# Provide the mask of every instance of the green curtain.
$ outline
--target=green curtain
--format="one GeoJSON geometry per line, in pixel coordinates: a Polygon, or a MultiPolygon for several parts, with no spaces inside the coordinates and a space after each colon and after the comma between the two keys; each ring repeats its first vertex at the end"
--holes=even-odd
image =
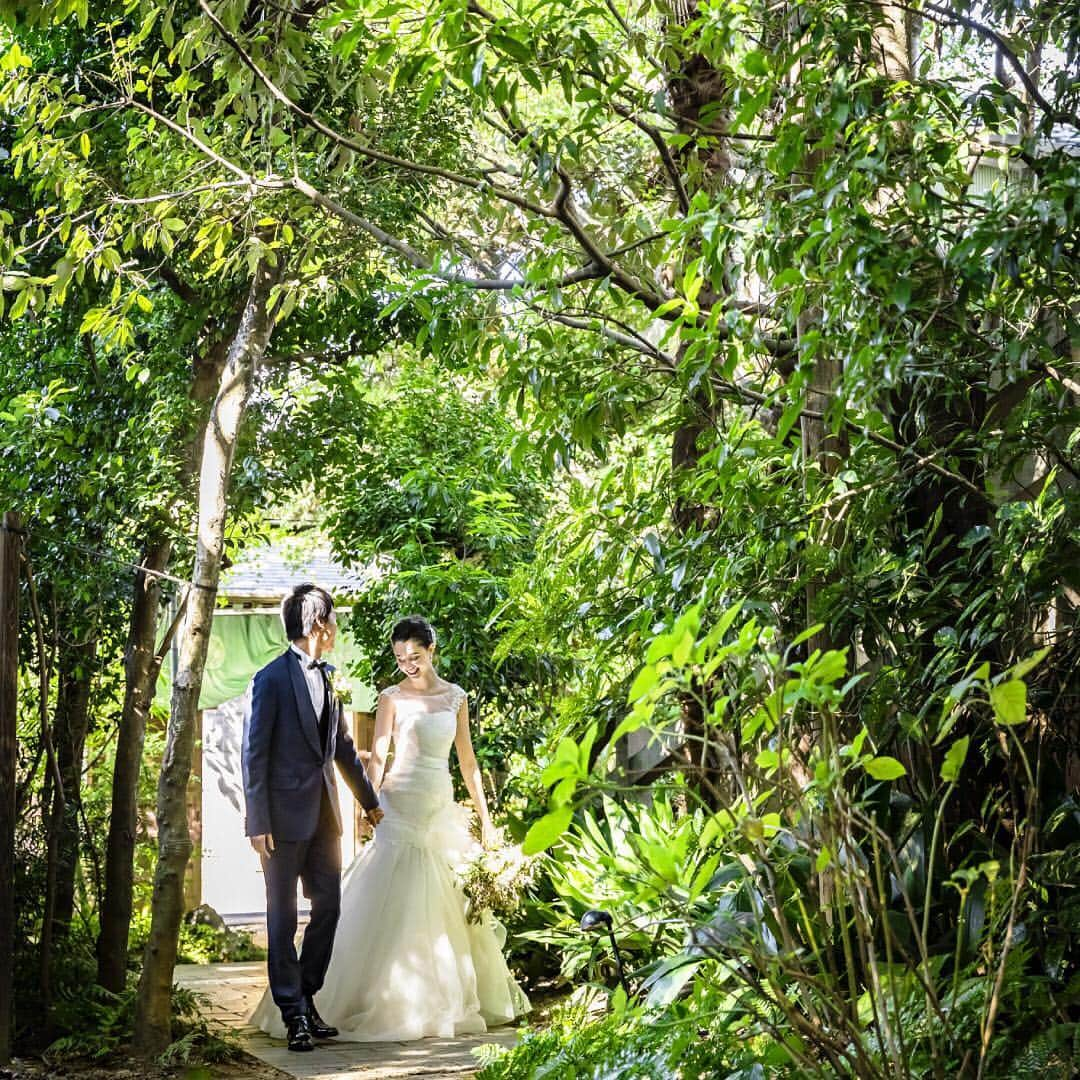
{"type": "MultiPolygon", "coordinates": [[[[210,709],[243,694],[255,672],[279,655],[287,648],[278,614],[245,614],[216,615],[213,622],[199,704],[199,709],[210,709]]],[[[347,696],[351,691],[351,708],[361,711],[370,711],[375,707],[376,696],[372,687],[351,676],[362,659],[362,654],[349,635],[339,627],[335,648],[328,658],[335,667],[335,686],[347,696]]],[[[155,704],[168,710],[172,686],[171,657],[166,655],[156,689],[155,704]]]]}

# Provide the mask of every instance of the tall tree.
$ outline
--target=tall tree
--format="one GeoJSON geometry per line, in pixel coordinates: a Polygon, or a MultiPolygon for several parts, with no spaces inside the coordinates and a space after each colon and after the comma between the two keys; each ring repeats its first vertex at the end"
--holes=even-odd
{"type": "Polygon", "coordinates": [[[172,1006],[171,995],[180,925],[184,909],[183,880],[192,848],[187,811],[187,791],[198,718],[198,706],[223,556],[232,465],[257,369],[266,352],[274,323],[270,299],[277,275],[270,266],[260,263],[253,278],[248,298],[220,377],[219,387],[210,413],[201,457],[197,529],[198,545],[190,595],[180,636],[179,660],[174,682],[166,750],[159,781],[157,811],[159,856],[154,881],[152,920],[140,977],[136,1027],[136,1048],[150,1055],[159,1054],[171,1041],[172,1006]]]}
{"type": "MultiPolygon", "coordinates": [[[[110,822],[105,861],[105,888],[100,915],[101,930],[98,945],[98,982],[114,993],[123,991],[127,979],[129,933],[133,908],[134,862],[138,810],[137,801],[147,722],[162,661],[176,631],[179,617],[159,636],[159,617],[162,606],[162,581],[173,556],[177,526],[168,520],[157,517],[147,525],[139,572],[135,575],[125,659],[125,696],[119,721],[113,774],[110,822]]],[[[179,465],[173,500],[174,504],[189,497],[200,462],[197,446],[203,441],[209,417],[208,402],[220,374],[228,338],[211,339],[194,358],[189,394],[195,413],[179,465]]]]}

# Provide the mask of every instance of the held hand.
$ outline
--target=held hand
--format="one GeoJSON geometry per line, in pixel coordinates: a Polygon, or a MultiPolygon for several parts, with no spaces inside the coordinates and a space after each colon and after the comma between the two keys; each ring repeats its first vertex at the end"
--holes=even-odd
{"type": "Polygon", "coordinates": [[[262,834],[250,837],[250,841],[253,848],[263,860],[269,858],[274,849],[274,842],[271,834],[262,834]]]}
{"type": "Polygon", "coordinates": [[[486,820],[482,823],[481,830],[481,842],[484,849],[489,850],[495,849],[501,846],[502,838],[499,832],[490,820],[486,820]]]}
{"type": "Polygon", "coordinates": [[[384,812],[382,808],[378,806],[364,811],[365,817],[372,827],[377,826],[384,816],[384,812]]]}

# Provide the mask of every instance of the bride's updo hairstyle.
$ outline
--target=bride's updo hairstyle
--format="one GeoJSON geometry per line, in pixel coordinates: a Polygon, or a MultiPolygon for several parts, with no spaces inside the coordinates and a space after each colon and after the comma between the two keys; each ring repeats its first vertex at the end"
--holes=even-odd
{"type": "Polygon", "coordinates": [[[419,615],[412,615],[399,620],[393,627],[390,638],[391,644],[416,641],[428,649],[436,645],[436,634],[434,629],[427,619],[419,615]]]}

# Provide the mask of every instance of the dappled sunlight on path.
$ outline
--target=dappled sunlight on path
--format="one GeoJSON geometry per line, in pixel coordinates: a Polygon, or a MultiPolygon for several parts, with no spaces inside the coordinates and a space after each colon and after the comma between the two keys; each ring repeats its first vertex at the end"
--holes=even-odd
{"type": "Polygon", "coordinates": [[[264,1062],[303,1080],[338,1080],[345,1077],[378,1080],[411,1077],[437,1078],[470,1076],[478,1069],[472,1049],[485,1044],[513,1045],[517,1037],[514,1027],[501,1028],[483,1035],[423,1039],[415,1042],[353,1043],[330,1041],[320,1044],[315,1052],[303,1054],[288,1052],[283,1040],[274,1040],[247,1024],[247,1018],[262,995],[266,982],[266,968],[263,962],[205,965],[181,965],[176,968],[175,982],[204,996],[209,1001],[209,1016],[241,1032],[245,1050],[264,1062]]]}

